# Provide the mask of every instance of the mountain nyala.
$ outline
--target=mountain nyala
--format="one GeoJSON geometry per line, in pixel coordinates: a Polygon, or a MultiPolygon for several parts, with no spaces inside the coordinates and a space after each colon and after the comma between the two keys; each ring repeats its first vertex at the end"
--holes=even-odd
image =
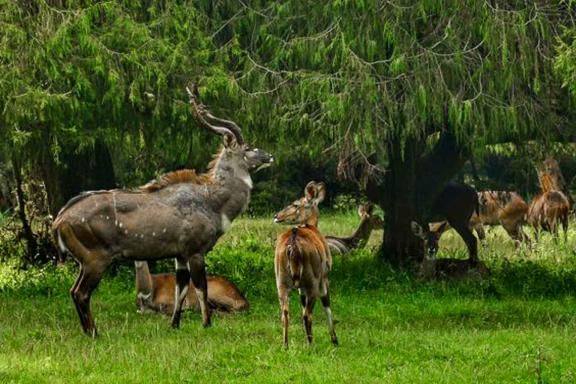
{"type": "Polygon", "coordinates": [[[308,342],[312,344],[312,314],[315,302],[319,296],[325,310],[330,334],[333,344],[338,344],[333,317],[330,305],[328,274],[332,266],[332,258],[327,242],[318,229],[318,219],[319,215],[318,204],[323,201],[326,192],[324,184],[311,181],[304,190],[304,197],[295,201],[274,216],[274,222],[296,226],[280,234],[277,239],[276,246],[274,264],[278,294],[281,308],[281,317],[283,328],[283,341],[285,348],[288,348],[289,298],[290,291],[295,288],[299,290],[305,329],[308,342]]]}
{"type": "Polygon", "coordinates": [[[220,236],[228,230],[233,220],[248,207],[252,185],[251,173],[271,164],[274,158],[268,153],[245,143],[238,125],[231,121],[215,117],[197,99],[196,89],[187,88],[193,112],[200,124],[211,132],[223,137],[223,146],[209,166],[207,172],[200,175],[191,170],[181,170],[165,174],[137,190],[109,190],[85,192],[71,199],[60,211],[52,227],[60,251],[73,255],[80,267],[80,273],[70,292],[78,313],[83,330],[93,337],[97,334],[90,308],[90,298],[108,266],[116,259],[140,261],[175,258],[176,272],[175,304],[172,315],[172,327],[179,328],[182,307],[192,280],[202,313],[202,323],[206,328],[211,322],[204,257],[213,247],[220,236]]]}

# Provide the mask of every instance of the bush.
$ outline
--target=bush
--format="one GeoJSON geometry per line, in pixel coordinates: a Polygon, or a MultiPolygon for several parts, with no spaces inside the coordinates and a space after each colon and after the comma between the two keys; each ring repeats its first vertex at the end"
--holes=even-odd
{"type": "Polygon", "coordinates": [[[68,294],[67,290],[61,288],[71,286],[75,280],[77,272],[75,268],[70,264],[63,268],[59,268],[52,264],[45,265],[40,267],[31,267],[26,270],[19,269],[19,260],[16,258],[11,258],[0,264],[0,291],[17,291],[21,293],[39,294],[48,296],[57,295],[68,294]]]}

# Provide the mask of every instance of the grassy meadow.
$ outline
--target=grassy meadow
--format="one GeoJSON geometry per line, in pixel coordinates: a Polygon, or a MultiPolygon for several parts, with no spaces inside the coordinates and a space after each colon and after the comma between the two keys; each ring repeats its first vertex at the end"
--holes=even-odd
{"type": "MultiPolygon", "coordinates": [[[[92,299],[92,309],[101,336],[94,340],[84,335],[68,292],[78,270],[70,259],[66,267],[15,272],[7,262],[0,266],[0,383],[218,383],[229,382],[304,383],[329,382],[360,383],[576,383],[576,229],[571,230],[568,243],[556,243],[545,233],[535,250],[517,249],[500,227],[488,232],[488,247],[480,250],[480,256],[493,273],[484,280],[424,282],[374,261],[374,249],[383,232],[375,232],[367,248],[345,257],[336,257],[331,277],[332,303],[340,346],[331,345],[321,304],[316,305],[314,321],[314,345],[307,346],[297,294],[293,292],[291,306],[290,349],[283,350],[273,268],[274,239],[285,227],[274,225],[269,218],[239,218],[207,258],[209,272],[224,275],[239,285],[251,303],[250,313],[237,315],[214,315],[212,328],[202,329],[199,313],[186,312],[179,330],[171,330],[167,316],[136,313],[133,270],[130,263],[119,265],[105,277],[92,299]]],[[[349,234],[358,222],[354,213],[321,216],[321,228],[325,234],[349,234]]],[[[451,230],[442,238],[440,257],[466,257],[464,245],[451,230]]],[[[172,269],[170,262],[158,264],[158,269],[172,269]]]]}

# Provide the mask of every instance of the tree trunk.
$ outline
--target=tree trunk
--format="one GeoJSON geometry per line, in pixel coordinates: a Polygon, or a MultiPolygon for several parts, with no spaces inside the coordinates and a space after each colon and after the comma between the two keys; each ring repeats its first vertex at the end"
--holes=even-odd
{"type": "Polygon", "coordinates": [[[416,196],[416,164],[419,146],[416,142],[407,143],[402,154],[399,143],[393,141],[388,147],[389,169],[385,176],[380,193],[381,197],[381,206],[385,212],[383,241],[381,255],[384,260],[396,266],[405,267],[414,261],[422,260],[424,250],[422,240],[413,235],[410,229],[410,222],[418,216],[416,196]]]}
{"type": "Polygon", "coordinates": [[[24,260],[24,266],[33,264],[38,253],[38,243],[32,229],[26,213],[26,198],[22,186],[23,182],[21,170],[21,165],[19,160],[15,155],[12,160],[14,176],[16,183],[16,192],[18,204],[18,215],[22,225],[22,235],[26,242],[27,251],[24,260]]]}
{"type": "Polygon", "coordinates": [[[385,213],[383,242],[381,250],[381,255],[384,260],[396,266],[406,267],[422,261],[424,253],[423,241],[411,233],[410,224],[413,220],[420,223],[427,223],[432,214],[431,209],[435,199],[440,193],[446,184],[462,167],[469,156],[469,152],[462,150],[453,135],[444,132],[430,154],[422,156],[425,146],[423,142],[413,141],[405,145],[402,152],[399,143],[393,140],[388,144],[388,167],[383,182],[371,178],[367,185],[367,194],[369,199],[382,207],[385,213]]]}
{"type": "Polygon", "coordinates": [[[63,148],[60,157],[60,163],[55,163],[53,154],[47,149],[40,154],[40,161],[38,165],[38,170],[45,184],[50,212],[54,218],[60,209],[69,199],[86,190],[109,189],[116,187],[113,167],[108,147],[101,141],[97,139],[93,150],[84,150],[78,153],[72,148],[63,148]]]}

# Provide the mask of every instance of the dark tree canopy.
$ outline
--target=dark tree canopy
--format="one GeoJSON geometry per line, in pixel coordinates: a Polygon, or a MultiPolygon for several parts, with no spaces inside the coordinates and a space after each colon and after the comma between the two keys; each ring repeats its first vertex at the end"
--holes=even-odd
{"type": "Polygon", "coordinates": [[[191,122],[182,87],[189,79],[200,79],[202,94],[249,127],[255,126],[266,140],[315,137],[311,151],[344,138],[356,145],[387,152],[384,142],[392,137],[400,139],[400,144],[415,138],[434,143],[434,134],[450,124],[450,130],[467,145],[541,137],[565,123],[554,111],[559,86],[551,69],[557,36],[569,21],[569,5],[562,1],[546,2],[472,1],[463,8],[461,2],[352,1],[268,3],[223,1],[179,2],[150,1],[92,2],[55,0],[39,2],[3,1],[0,16],[2,23],[0,54],[2,62],[2,123],[10,141],[18,145],[35,140],[51,143],[55,148],[64,141],[89,146],[99,136],[116,143],[130,133],[128,148],[151,142],[167,151],[173,142],[189,142],[191,122]]]}
{"type": "Polygon", "coordinates": [[[54,159],[54,167],[41,170],[44,175],[66,175],[62,170],[86,158],[85,174],[102,164],[114,163],[114,172],[103,178],[121,184],[141,182],[159,172],[176,167],[204,165],[217,142],[209,139],[191,118],[183,86],[191,80],[198,83],[202,99],[218,114],[237,121],[251,141],[270,149],[282,163],[305,155],[312,159],[341,157],[344,173],[351,175],[370,158],[379,175],[368,188],[386,212],[384,251],[396,261],[418,257],[418,245],[409,234],[407,225],[412,217],[421,219],[444,184],[458,172],[473,152],[481,155],[490,144],[535,142],[546,144],[575,139],[573,101],[565,95],[575,93],[574,12],[572,1],[459,1],[349,0],[264,2],[260,1],[162,1],[0,0],[0,111],[0,143],[12,156],[30,160],[29,169],[44,156],[54,159]]]}

